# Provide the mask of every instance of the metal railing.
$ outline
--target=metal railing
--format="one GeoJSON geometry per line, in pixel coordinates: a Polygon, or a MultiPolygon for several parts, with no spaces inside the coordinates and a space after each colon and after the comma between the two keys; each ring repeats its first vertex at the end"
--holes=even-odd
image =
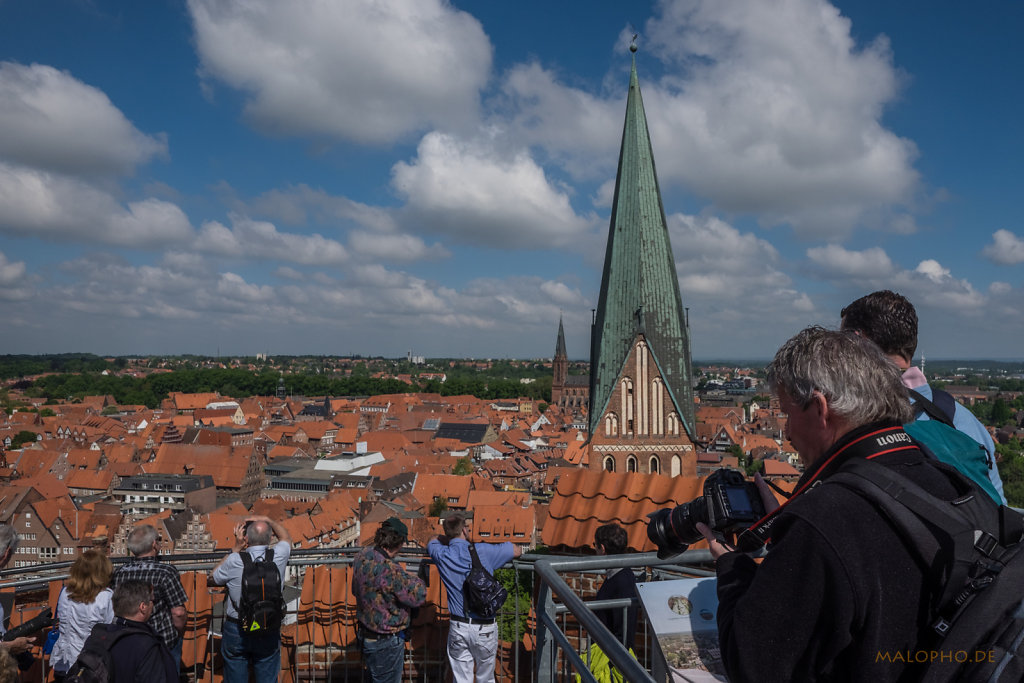
{"type": "MultiPolygon", "coordinates": [[[[607,569],[622,567],[645,572],[647,578],[714,575],[701,567],[710,561],[709,551],[690,551],[669,560],[659,560],[654,553],[589,557],[527,554],[508,565],[529,577],[523,593],[532,593],[529,608],[521,609],[519,598],[508,601],[512,609],[498,616],[507,629],[524,635],[517,642],[500,644],[496,672],[499,681],[541,683],[568,680],[576,673],[584,683],[596,683],[581,656],[593,641],[601,648],[627,681],[649,683],[665,679],[652,635],[641,622],[635,659],[593,612],[608,609],[628,610],[637,605],[637,598],[586,602],[564,579],[569,574],[572,581],[597,578],[607,569]]],[[[317,567],[348,566],[360,548],[293,550],[286,579],[286,625],[319,620],[313,626],[343,633],[354,626],[354,613],[347,598],[324,614],[318,608],[317,567]],[[301,594],[306,582],[314,601],[303,604],[301,594]]],[[[298,636],[283,645],[282,659],[292,681],[314,680],[342,683],[362,680],[360,654],[354,638],[329,638],[319,645],[314,638],[300,642],[298,636]]],[[[403,680],[409,683],[443,681],[448,675],[446,636],[447,610],[447,605],[431,605],[434,616],[429,622],[414,621],[403,680]]],[[[193,641],[184,644],[188,653],[202,652],[201,661],[194,661],[187,671],[192,681],[219,681],[217,645],[224,619],[223,604],[219,597],[225,589],[210,587],[210,613],[189,612],[188,622],[193,641]],[[193,639],[206,637],[202,647],[193,639]]],[[[41,597],[51,581],[66,578],[69,562],[47,565],[45,574],[25,578],[25,568],[0,573],[0,588],[41,597]],[[17,573],[22,578],[5,580],[17,573]]],[[[187,581],[189,572],[206,573],[223,557],[223,553],[163,556],[161,560],[174,563],[187,581]]],[[[413,573],[430,559],[421,553],[404,553],[397,558],[413,573]]],[[[48,678],[45,658],[25,680],[44,682],[48,678]]]]}

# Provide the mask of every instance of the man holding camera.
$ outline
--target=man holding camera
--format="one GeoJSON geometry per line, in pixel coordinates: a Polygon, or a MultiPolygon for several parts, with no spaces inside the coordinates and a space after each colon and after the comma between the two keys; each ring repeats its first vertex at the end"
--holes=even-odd
{"type": "Polygon", "coordinates": [[[770,546],[760,566],[702,523],[698,525],[717,561],[720,644],[730,681],[778,681],[853,680],[879,683],[913,677],[914,662],[898,655],[914,651],[928,627],[921,622],[929,603],[925,577],[913,554],[877,507],[858,493],[838,485],[821,486],[851,458],[868,458],[905,476],[932,494],[949,501],[959,492],[911,441],[900,426],[913,417],[899,371],[874,344],[852,333],[810,327],[784,343],[767,369],[768,380],[788,417],[786,431],[805,468],[792,496],[781,508],[763,484],[759,486],[768,516],[753,528],[770,546]]]}
{"type": "MultiPolygon", "coordinates": [[[[13,526],[0,523],[0,568],[6,567],[17,549],[19,538],[13,526]]],[[[11,654],[16,656],[21,655],[25,656],[26,652],[29,656],[32,647],[36,641],[35,637],[22,636],[9,641],[0,640],[0,646],[8,649],[11,654]]],[[[0,607],[0,638],[6,631],[4,624],[6,618],[2,605],[0,607]]]]}
{"type": "Polygon", "coordinates": [[[245,683],[249,680],[248,667],[253,666],[256,683],[270,683],[279,680],[281,665],[281,637],[279,628],[262,630],[252,633],[241,631],[239,619],[239,608],[242,598],[242,577],[245,566],[241,553],[247,553],[253,562],[263,561],[274,534],[279,541],[272,547],[273,562],[277,566],[282,586],[291,549],[291,537],[287,530],[279,523],[265,516],[254,516],[235,526],[235,540],[232,552],[220,561],[211,573],[210,580],[215,585],[227,586],[228,599],[225,605],[225,619],[222,632],[221,650],[225,683],[245,683]]]}

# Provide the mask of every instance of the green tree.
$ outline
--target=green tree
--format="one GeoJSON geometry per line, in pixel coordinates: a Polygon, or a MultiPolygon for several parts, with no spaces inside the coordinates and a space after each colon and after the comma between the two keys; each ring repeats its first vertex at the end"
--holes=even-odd
{"type": "Polygon", "coordinates": [[[764,463],[762,459],[751,458],[751,462],[747,463],[744,469],[747,475],[752,477],[755,473],[764,471],[764,463]]]}
{"type": "Polygon", "coordinates": [[[37,434],[34,432],[26,430],[20,430],[12,439],[11,447],[16,449],[22,447],[25,443],[34,442],[37,440],[37,434]]]}
{"type": "Polygon", "coordinates": [[[531,604],[532,581],[528,572],[511,568],[499,568],[494,573],[495,579],[499,581],[508,592],[508,597],[498,615],[499,639],[503,641],[513,643],[521,640],[526,631],[527,621],[531,604]]]}
{"type": "Polygon", "coordinates": [[[998,427],[1003,426],[1008,422],[1012,421],[1013,417],[1012,410],[1002,398],[996,398],[992,404],[990,420],[990,424],[998,427]]]}
{"type": "Polygon", "coordinates": [[[1024,507],[1024,457],[1019,452],[1013,453],[1002,451],[1003,458],[999,464],[999,470],[1004,486],[1004,493],[1010,506],[1017,507],[1024,507]]]}
{"type": "Polygon", "coordinates": [[[459,458],[455,466],[452,471],[452,475],[458,475],[463,476],[472,474],[474,470],[471,457],[465,456],[466,457],[459,458]]]}
{"type": "Polygon", "coordinates": [[[435,496],[428,510],[428,517],[440,517],[442,513],[448,510],[447,500],[440,496],[435,496]]]}

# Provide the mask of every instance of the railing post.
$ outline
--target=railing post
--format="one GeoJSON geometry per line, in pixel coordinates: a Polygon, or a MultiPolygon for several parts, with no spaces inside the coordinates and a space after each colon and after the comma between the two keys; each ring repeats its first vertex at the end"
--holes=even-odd
{"type": "Polygon", "coordinates": [[[540,683],[550,683],[554,680],[555,660],[557,649],[553,639],[548,635],[545,620],[538,618],[541,612],[545,613],[553,623],[556,615],[555,606],[551,590],[545,581],[537,581],[538,589],[536,608],[538,615],[536,622],[536,669],[535,682],[540,683]]]}

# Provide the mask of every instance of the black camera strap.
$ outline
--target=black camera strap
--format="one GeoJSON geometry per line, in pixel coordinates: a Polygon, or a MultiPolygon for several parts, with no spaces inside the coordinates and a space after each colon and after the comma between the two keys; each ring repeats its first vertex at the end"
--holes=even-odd
{"type": "Polygon", "coordinates": [[[919,450],[911,438],[900,425],[889,426],[880,428],[875,425],[855,430],[845,436],[832,448],[832,452],[823,456],[812,472],[805,474],[795,491],[781,506],[752,525],[740,534],[737,540],[737,548],[744,552],[751,552],[771,541],[771,530],[782,510],[801,495],[815,488],[829,475],[836,471],[846,460],[857,457],[871,459],[884,454],[908,450],[919,450]]]}

